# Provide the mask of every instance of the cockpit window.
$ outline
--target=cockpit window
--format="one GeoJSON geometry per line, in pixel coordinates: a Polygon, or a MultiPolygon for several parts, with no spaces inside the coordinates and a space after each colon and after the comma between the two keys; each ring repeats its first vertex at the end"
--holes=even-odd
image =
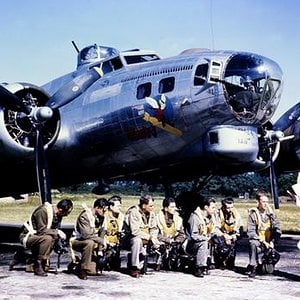
{"type": "Polygon", "coordinates": [[[123,66],[121,61],[119,57],[116,57],[109,60],[97,63],[92,65],[90,68],[98,67],[99,68],[102,70],[103,74],[106,74],[117,70],[122,68],[123,66]]]}
{"type": "Polygon", "coordinates": [[[120,57],[116,57],[112,59],[111,60],[111,64],[113,65],[113,69],[116,70],[118,70],[122,68],[123,66],[122,61],[121,63],[120,57]]]}
{"type": "Polygon", "coordinates": [[[85,60],[97,59],[99,57],[99,53],[97,51],[97,46],[93,46],[85,48],[81,51],[80,55],[82,60],[87,61],[85,60]]]}
{"type": "Polygon", "coordinates": [[[195,86],[204,85],[207,79],[208,68],[208,64],[206,63],[207,64],[202,64],[197,66],[194,78],[194,84],[195,86]]]}
{"type": "Polygon", "coordinates": [[[129,64],[142,63],[157,60],[161,59],[156,55],[154,54],[147,54],[145,55],[132,55],[124,56],[125,59],[127,64],[129,64]]]}
{"type": "Polygon", "coordinates": [[[94,45],[86,47],[81,50],[78,55],[77,68],[83,65],[89,64],[118,55],[119,51],[111,47],[101,46],[94,44],[94,45]]]}
{"type": "Polygon", "coordinates": [[[110,61],[106,61],[102,63],[102,70],[104,74],[108,73],[113,71],[113,67],[110,61]]]}
{"type": "Polygon", "coordinates": [[[253,54],[244,53],[242,54],[238,54],[232,57],[226,68],[223,82],[225,87],[225,91],[227,95],[228,102],[233,110],[241,121],[248,123],[255,121],[259,115],[270,118],[274,113],[279,101],[281,87],[282,73],[278,65],[274,62],[264,57],[253,54]]]}

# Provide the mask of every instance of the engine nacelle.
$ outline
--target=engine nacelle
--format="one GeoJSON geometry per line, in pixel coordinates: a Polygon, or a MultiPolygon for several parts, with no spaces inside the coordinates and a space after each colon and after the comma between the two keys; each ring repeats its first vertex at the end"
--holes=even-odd
{"type": "Polygon", "coordinates": [[[206,136],[205,140],[206,150],[208,154],[216,159],[225,161],[229,161],[239,163],[250,163],[255,161],[257,157],[259,148],[258,143],[257,129],[255,127],[247,126],[241,126],[219,125],[221,126],[216,126],[209,130],[206,136]]]}
{"type": "Polygon", "coordinates": [[[293,136],[295,138],[286,140],[281,142],[281,146],[279,156],[275,163],[276,170],[279,172],[289,172],[300,171],[300,121],[298,121],[292,125],[294,126],[289,127],[288,129],[284,131],[284,137],[293,136]]]}
{"type": "MultiPolygon", "coordinates": [[[[0,150],[0,160],[5,160],[11,157],[26,157],[34,155],[35,139],[36,135],[35,132],[33,116],[27,115],[23,112],[12,110],[4,107],[0,107],[0,141],[1,145],[0,150]]],[[[43,106],[49,98],[49,95],[43,90],[37,86],[26,83],[15,83],[4,85],[4,87],[19,98],[31,111],[36,111],[38,107],[43,106]]],[[[45,147],[49,147],[54,141],[57,135],[59,128],[59,115],[58,111],[55,111],[52,117],[41,125],[41,133],[45,147]]]]}

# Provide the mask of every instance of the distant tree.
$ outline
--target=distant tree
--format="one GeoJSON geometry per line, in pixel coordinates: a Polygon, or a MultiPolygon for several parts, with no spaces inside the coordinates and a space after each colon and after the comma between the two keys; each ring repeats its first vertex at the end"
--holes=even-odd
{"type": "Polygon", "coordinates": [[[288,174],[283,174],[279,176],[278,177],[278,183],[279,195],[288,195],[287,190],[291,190],[292,185],[296,184],[297,180],[298,173],[286,173],[288,174]]]}
{"type": "MultiPolygon", "coordinates": [[[[202,191],[209,194],[216,194],[220,195],[238,197],[240,194],[249,193],[250,197],[254,197],[255,192],[259,189],[264,189],[271,192],[270,179],[268,175],[261,175],[257,173],[250,172],[243,174],[230,176],[226,176],[222,177],[218,176],[214,177],[202,191]]],[[[297,173],[289,173],[287,174],[282,174],[277,178],[278,186],[278,191],[279,195],[287,195],[287,190],[290,190],[292,185],[296,183],[297,179],[297,173]]]]}
{"type": "MultiPolygon", "coordinates": [[[[250,197],[254,197],[255,192],[260,188],[270,191],[270,179],[268,175],[262,175],[252,172],[230,176],[214,176],[200,192],[209,195],[217,195],[237,197],[241,194],[248,193],[250,197]]],[[[118,181],[110,185],[111,193],[119,193],[131,195],[139,195],[143,192],[149,192],[164,196],[164,188],[162,184],[154,185],[147,185],[137,181],[118,181]]],[[[290,190],[292,185],[296,183],[298,173],[289,173],[285,174],[281,174],[277,179],[278,181],[278,189],[279,195],[287,195],[287,190],[290,190]]],[[[63,192],[78,193],[91,192],[92,188],[98,184],[96,182],[79,184],[62,188],[59,190],[63,192]]],[[[185,191],[191,191],[193,186],[193,182],[179,182],[171,185],[175,196],[185,191]]],[[[200,184],[206,177],[199,177],[200,184]]]]}

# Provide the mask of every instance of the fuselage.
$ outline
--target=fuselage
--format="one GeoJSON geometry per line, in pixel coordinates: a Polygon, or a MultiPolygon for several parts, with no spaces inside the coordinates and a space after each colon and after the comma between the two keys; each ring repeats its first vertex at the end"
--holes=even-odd
{"type": "MultiPolygon", "coordinates": [[[[50,97],[62,89],[70,82],[74,81],[74,90],[81,82],[75,78],[81,78],[89,70],[98,69],[102,75],[74,99],[57,110],[57,121],[48,142],[47,153],[52,185],[57,186],[100,179],[133,179],[153,181],[187,180],[203,174],[221,174],[227,172],[230,165],[232,174],[265,167],[264,161],[259,162],[259,128],[270,120],[278,105],[282,87],[282,73],[279,67],[274,61],[256,54],[232,51],[211,51],[204,49],[190,49],[174,57],[162,59],[155,52],[134,50],[124,52],[112,51],[86,61],[82,60],[83,50],[78,57],[78,66],[75,71],[52,81],[40,88],[50,97]]],[[[26,150],[29,156],[32,150],[29,144],[26,150]]],[[[19,147],[26,147],[19,142],[19,147]]]]}

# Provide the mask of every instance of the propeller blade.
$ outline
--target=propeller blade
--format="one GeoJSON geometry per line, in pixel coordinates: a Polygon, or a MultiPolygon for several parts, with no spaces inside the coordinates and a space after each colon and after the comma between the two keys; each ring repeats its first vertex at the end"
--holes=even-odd
{"type": "Polygon", "coordinates": [[[24,114],[29,117],[30,121],[34,126],[36,134],[35,153],[35,162],[37,178],[38,186],[40,197],[42,203],[48,202],[51,203],[52,201],[51,197],[51,193],[49,181],[48,168],[44,147],[43,141],[40,132],[40,126],[38,125],[52,118],[53,113],[52,109],[48,107],[33,107],[35,108],[28,107],[22,102],[23,101],[0,84],[0,105],[4,108],[16,111],[24,114]]]}
{"type": "Polygon", "coordinates": [[[29,107],[28,109],[22,101],[22,100],[1,85],[0,86],[0,106],[2,106],[4,108],[10,109],[16,111],[23,112],[28,115],[30,112],[29,107]]]}
{"type": "Polygon", "coordinates": [[[300,116],[300,102],[299,102],[296,104],[281,116],[275,123],[273,127],[273,130],[278,130],[283,131],[285,130],[296,122],[300,116]]]}
{"type": "Polygon", "coordinates": [[[270,169],[270,176],[271,188],[274,204],[275,209],[279,209],[279,198],[278,191],[277,178],[273,161],[272,156],[272,151],[270,146],[269,151],[270,169]]]}
{"type": "Polygon", "coordinates": [[[49,108],[55,109],[63,106],[70,102],[79,96],[97,80],[104,74],[100,68],[94,67],[83,74],[76,77],[70,82],[62,87],[55,93],[50,97],[46,104],[49,108]]]}
{"type": "Polygon", "coordinates": [[[47,203],[52,203],[51,192],[49,180],[48,167],[46,156],[42,139],[40,132],[38,128],[36,128],[36,137],[35,154],[35,158],[36,170],[38,186],[40,197],[42,203],[49,202],[47,203]]]}

